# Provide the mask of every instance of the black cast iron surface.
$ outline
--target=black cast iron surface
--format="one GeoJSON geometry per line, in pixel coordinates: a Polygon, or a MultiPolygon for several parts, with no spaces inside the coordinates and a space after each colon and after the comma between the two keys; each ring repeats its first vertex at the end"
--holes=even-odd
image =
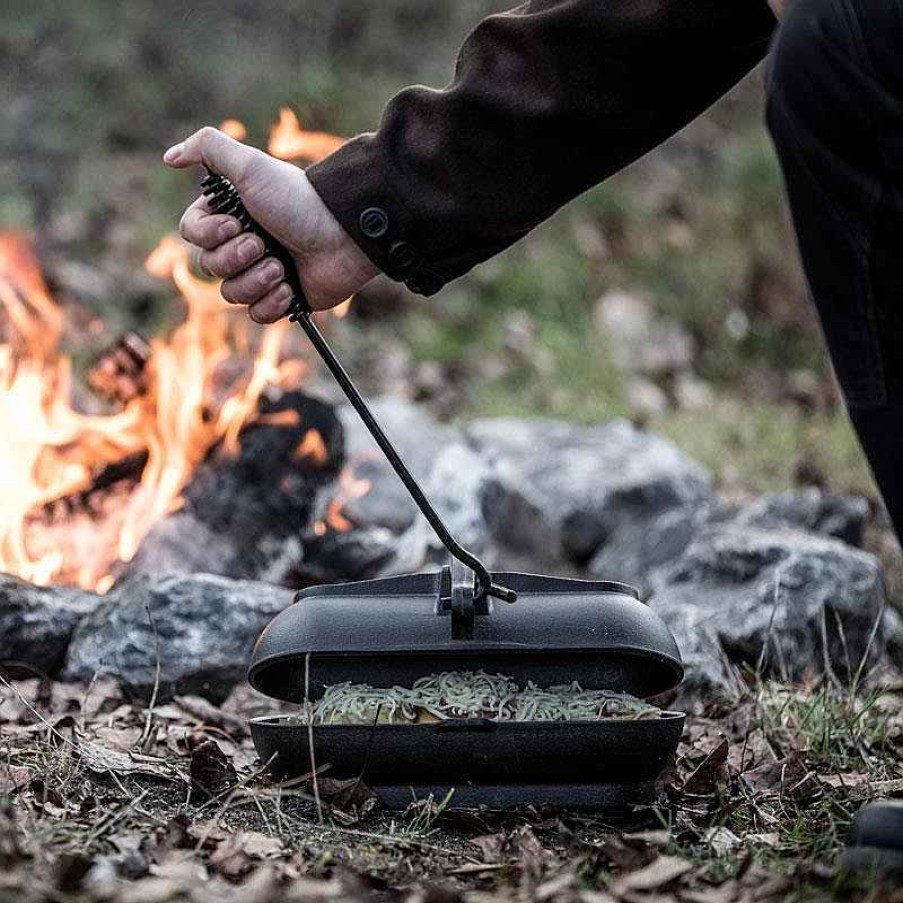
{"type": "MultiPolygon", "coordinates": [[[[422,725],[326,725],[313,727],[314,759],[318,768],[330,764],[329,775],[341,778],[361,777],[368,785],[430,784],[455,785],[549,785],[638,784],[654,781],[671,761],[683,730],[684,713],[663,712],[661,717],[637,720],[611,719],[594,722],[511,722],[482,719],[462,719],[422,725]]],[[[253,719],[249,726],[260,757],[278,777],[290,777],[311,772],[311,756],[308,727],[292,716],[282,715],[253,719]]]]}
{"type": "Polygon", "coordinates": [[[379,687],[411,686],[416,679],[440,671],[481,669],[510,676],[523,686],[530,680],[542,687],[578,681],[584,689],[608,689],[646,698],[672,689],[682,679],[683,669],[677,643],[659,616],[636,598],[636,591],[622,584],[502,572],[497,578],[518,592],[518,602],[512,606],[490,602],[485,615],[474,617],[473,639],[452,639],[449,616],[438,605],[440,574],[422,574],[305,589],[296,596],[297,601],[270,622],[255,646],[249,671],[250,684],[267,695],[294,702],[304,701],[306,676],[310,698],[318,698],[326,686],[348,681],[379,687]]]}

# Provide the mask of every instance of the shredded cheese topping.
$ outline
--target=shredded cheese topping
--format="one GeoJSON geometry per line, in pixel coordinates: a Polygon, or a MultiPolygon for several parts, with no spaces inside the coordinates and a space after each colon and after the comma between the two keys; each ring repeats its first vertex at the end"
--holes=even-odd
{"type": "Polygon", "coordinates": [[[521,689],[511,677],[481,671],[445,672],[424,677],[416,681],[412,687],[375,688],[369,685],[349,682],[326,687],[320,700],[306,702],[298,717],[305,723],[312,719],[313,724],[406,724],[431,723],[454,718],[486,718],[502,721],[595,721],[610,718],[640,719],[660,717],[659,709],[631,695],[604,690],[583,690],[577,682],[541,689],[531,682],[521,689]]]}

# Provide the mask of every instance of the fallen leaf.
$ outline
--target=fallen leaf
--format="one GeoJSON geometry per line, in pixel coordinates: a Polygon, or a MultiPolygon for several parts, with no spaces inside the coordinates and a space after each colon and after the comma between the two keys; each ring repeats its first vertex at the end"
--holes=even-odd
{"type": "Polygon", "coordinates": [[[775,762],[777,758],[764,732],[760,728],[750,732],[741,742],[733,744],[729,750],[727,763],[732,773],[738,774],[770,762],[775,762]]]}
{"type": "Polygon", "coordinates": [[[11,800],[0,800],[0,874],[10,869],[21,860],[23,856],[20,844],[21,839],[21,833],[16,821],[16,810],[11,800]]]}
{"type": "Polygon", "coordinates": [[[729,750],[729,742],[724,737],[685,780],[681,789],[684,793],[696,795],[706,795],[714,792],[723,778],[729,750]]]}
{"type": "Polygon", "coordinates": [[[143,732],[143,727],[136,726],[129,728],[120,726],[114,727],[100,726],[93,728],[90,732],[93,739],[97,744],[108,750],[127,753],[137,745],[143,732]]]}
{"type": "Polygon", "coordinates": [[[283,844],[278,838],[258,832],[246,832],[235,836],[241,843],[244,850],[251,856],[259,859],[270,858],[283,852],[283,844]]]}
{"type": "Polygon", "coordinates": [[[29,769],[23,766],[10,765],[5,763],[0,766],[0,794],[9,795],[28,785],[33,776],[33,772],[29,769]]]}
{"type": "Polygon", "coordinates": [[[663,829],[634,832],[622,835],[623,839],[628,843],[637,842],[650,846],[660,848],[664,848],[671,842],[672,838],[670,831],[663,829]]]}
{"type": "Polygon", "coordinates": [[[615,903],[615,898],[605,891],[595,890],[581,890],[578,895],[581,903],[615,903]]]}
{"type": "Polygon", "coordinates": [[[130,882],[117,889],[119,903],[168,903],[172,900],[179,899],[187,888],[185,882],[167,877],[147,877],[130,882]]]}
{"type": "Polygon", "coordinates": [[[54,884],[56,889],[66,894],[74,893],[80,889],[84,878],[92,866],[92,859],[83,853],[67,852],[60,855],[54,863],[53,869],[54,873],[54,884]]]}
{"type": "Polygon", "coordinates": [[[541,875],[545,863],[552,857],[552,853],[543,847],[529,826],[522,826],[514,835],[512,839],[522,871],[527,875],[535,879],[541,875]]]}
{"type": "Polygon", "coordinates": [[[801,751],[793,753],[774,763],[767,763],[743,773],[742,779],[749,789],[758,794],[767,795],[778,795],[801,796],[815,789],[816,782],[814,775],[806,767],[804,755],[801,751]]]}
{"type": "Polygon", "coordinates": [[[567,872],[542,883],[537,886],[534,892],[533,896],[537,903],[543,903],[572,888],[576,883],[576,876],[571,872],[567,872]]]}
{"type": "Polygon", "coordinates": [[[225,712],[202,697],[185,695],[187,696],[175,696],[173,700],[174,704],[185,713],[201,722],[214,726],[229,734],[240,737],[248,733],[246,720],[225,712]]]}
{"type": "Polygon", "coordinates": [[[351,816],[352,822],[360,820],[374,808],[377,802],[377,797],[374,791],[365,784],[360,778],[342,779],[319,777],[317,784],[321,800],[334,809],[338,810],[351,816]]]}
{"type": "Polygon", "coordinates": [[[204,802],[227,792],[238,784],[238,777],[234,767],[215,741],[206,739],[192,747],[189,771],[191,790],[190,798],[193,803],[204,802]]]}
{"type": "Polygon", "coordinates": [[[279,874],[274,867],[268,864],[260,866],[250,874],[248,878],[240,886],[240,903],[271,903],[282,896],[279,892],[280,880],[279,874]]]}
{"type": "Polygon", "coordinates": [[[835,789],[853,789],[869,783],[870,777],[868,773],[858,772],[852,772],[841,774],[819,775],[818,780],[823,784],[835,789]]]}
{"type": "Polygon", "coordinates": [[[643,868],[653,861],[657,854],[655,848],[647,844],[628,843],[622,835],[610,835],[600,842],[596,849],[603,860],[615,868],[622,871],[634,871],[643,868]]]}
{"type": "Polygon", "coordinates": [[[697,889],[681,890],[679,894],[680,903],[735,903],[739,898],[739,889],[736,881],[728,881],[718,886],[697,889]]]}
{"type": "Polygon", "coordinates": [[[90,770],[99,773],[113,772],[120,775],[140,773],[164,777],[173,777],[178,774],[165,760],[112,749],[80,738],[75,745],[84,765],[90,770]]]}
{"type": "Polygon", "coordinates": [[[481,852],[485,863],[490,864],[502,863],[508,856],[509,848],[507,836],[501,833],[477,836],[469,839],[469,843],[477,847],[481,852]]]}
{"type": "Polygon", "coordinates": [[[780,835],[776,832],[765,832],[763,833],[751,833],[745,835],[745,840],[749,843],[770,847],[775,847],[779,845],[780,839],[780,835]]]}
{"type": "Polygon", "coordinates": [[[189,832],[190,824],[188,817],[183,811],[175,814],[157,834],[156,845],[157,850],[187,849],[194,846],[194,841],[189,832]]]}
{"type": "Polygon", "coordinates": [[[634,891],[648,891],[660,889],[672,883],[693,869],[693,864],[681,858],[663,855],[644,868],[620,877],[612,886],[612,892],[617,897],[622,897],[634,891]]]}
{"type": "Polygon", "coordinates": [[[154,876],[183,882],[187,885],[207,880],[208,876],[207,870],[204,865],[195,858],[192,850],[180,850],[176,851],[167,851],[162,860],[149,866],[150,874],[154,876]]]}
{"type": "Polygon", "coordinates": [[[742,842],[740,838],[726,827],[720,826],[709,829],[704,836],[704,840],[712,849],[718,855],[724,856],[734,851],[740,846],[742,842]]]}
{"type": "Polygon", "coordinates": [[[228,837],[231,833],[220,825],[218,819],[210,819],[192,823],[187,828],[187,834],[192,839],[203,846],[209,845],[214,846],[228,837]]]}
{"type": "Polygon", "coordinates": [[[228,837],[217,845],[209,860],[210,867],[229,880],[236,881],[245,876],[254,868],[254,860],[274,857],[282,853],[283,849],[282,843],[276,838],[256,832],[240,832],[228,837]]]}

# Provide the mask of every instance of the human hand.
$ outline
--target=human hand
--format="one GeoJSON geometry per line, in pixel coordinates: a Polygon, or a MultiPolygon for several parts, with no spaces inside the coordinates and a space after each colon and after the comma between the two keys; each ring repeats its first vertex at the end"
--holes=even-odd
{"type": "MultiPolygon", "coordinates": [[[[380,271],[352,240],[319,197],[302,169],[238,142],[214,128],[205,127],[167,151],[163,162],[176,169],[202,164],[232,181],[250,215],[288,250],[297,268],[301,285],[312,309],[322,310],[334,307],[362,288],[380,271]]],[[[223,279],[221,294],[227,302],[248,305],[250,318],[261,323],[272,323],[286,314],[292,297],[281,263],[273,258],[262,259],[264,245],[258,236],[243,234],[237,218],[211,212],[207,199],[201,196],[185,212],[180,223],[181,235],[200,249],[198,267],[223,279]]]]}

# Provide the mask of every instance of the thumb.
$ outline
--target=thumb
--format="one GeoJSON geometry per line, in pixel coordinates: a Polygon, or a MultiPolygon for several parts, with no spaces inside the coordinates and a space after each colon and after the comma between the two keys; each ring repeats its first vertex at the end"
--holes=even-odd
{"type": "Polygon", "coordinates": [[[255,151],[212,127],[204,127],[196,132],[183,142],[168,149],[163,158],[165,165],[180,169],[194,165],[203,164],[213,171],[224,176],[234,183],[241,181],[243,175],[255,151]]]}

